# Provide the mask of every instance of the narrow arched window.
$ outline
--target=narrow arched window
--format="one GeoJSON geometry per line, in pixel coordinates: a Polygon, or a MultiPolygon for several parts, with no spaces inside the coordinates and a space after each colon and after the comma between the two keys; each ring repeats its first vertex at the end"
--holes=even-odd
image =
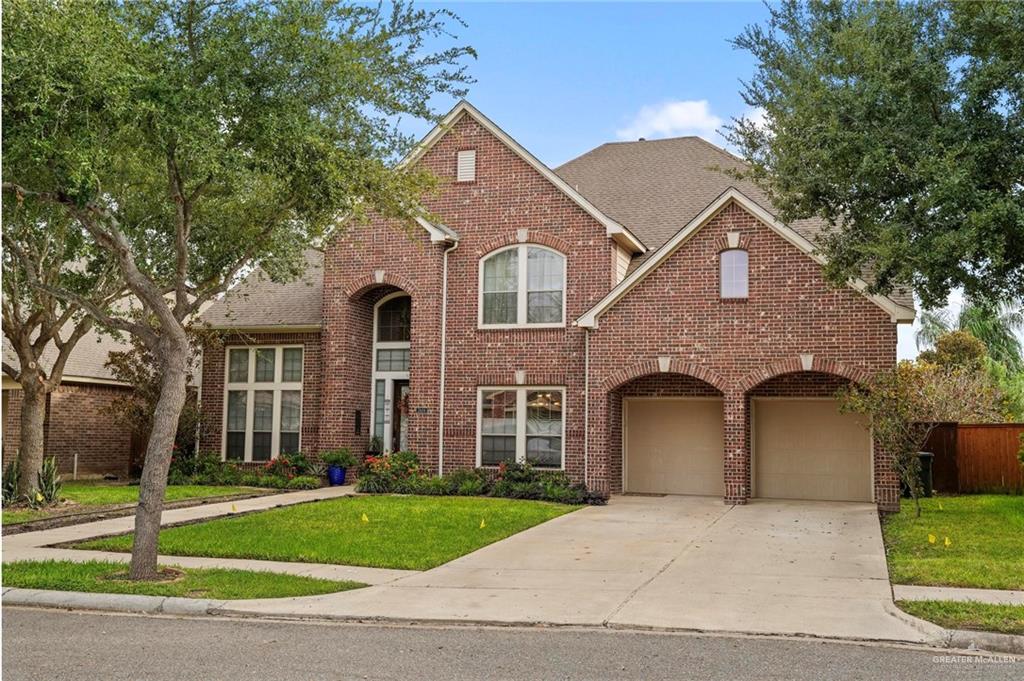
{"type": "Polygon", "coordinates": [[[565,257],[556,251],[536,245],[522,244],[497,251],[484,258],[480,265],[480,327],[533,326],[563,326],[565,317],[565,257]]]}
{"type": "Polygon", "coordinates": [[[722,299],[744,299],[748,297],[749,289],[749,272],[748,251],[741,249],[730,249],[720,252],[720,294],[722,299]]]}

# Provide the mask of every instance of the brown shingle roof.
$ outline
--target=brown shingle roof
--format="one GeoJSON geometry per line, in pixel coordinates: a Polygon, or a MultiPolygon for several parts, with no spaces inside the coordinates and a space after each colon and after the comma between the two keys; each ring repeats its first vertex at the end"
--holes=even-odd
{"type": "Polygon", "coordinates": [[[323,269],[323,253],[314,249],[308,249],[305,253],[306,265],[304,273],[294,280],[276,284],[260,269],[255,270],[202,314],[199,319],[215,328],[256,328],[280,326],[304,327],[309,326],[320,326],[322,319],[323,269]]]}
{"type": "MultiPolygon", "coordinates": [[[[646,141],[606,143],[558,167],[556,173],[605,213],[631,230],[652,250],[632,262],[633,268],[662,245],[730,187],[734,187],[770,212],[775,212],[766,194],[753,182],[736,178],[724,171],[742,169],[746,165],[743,161],[699,137],[680,137],[646,141]]],[[[819,218],[794,221],[789,226],[813,243],[825,226],[819,218]]],[[[897,304],[913,309],[913,298],[908,291],[897,291],[888,296],[897,304]]]]}
{"type": "MultiPolygon", "coordinates": [[[[63,380],[73,382],[76,378],[113,381],[117,380],[105,365],[110,352],[127,350],[130,346],[123,334],[116,337],[106,333],[101,333],[94,328],[81,338],[72,350],[65,367],[63,380]]],[[[16,368],[21,367],[18,357],[8,339],[3,337],[3,361],[16,368]]],[[[56,355],[56,348],[51,342],[44,350],[40,362],[48,373],[56,355]]]]}

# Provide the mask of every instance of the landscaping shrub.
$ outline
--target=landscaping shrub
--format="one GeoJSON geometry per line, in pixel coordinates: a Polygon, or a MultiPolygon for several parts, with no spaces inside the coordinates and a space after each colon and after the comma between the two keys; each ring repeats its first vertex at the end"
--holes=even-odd
{"type": "Polygon", "coordinates": [[[261,473],[265,476],[278,476],[289,479],[296,475],[295,471],[291,464],[290,460],[283,456],[266,462],[261,473]]]}
{"type": "Polygon", "coordinates": [[[607,502],[603,494],[588,490],[584,485],[572,482],[564,471],[537,470],[528,464],[510,463],[500,465],[492,482],[484,471],[476,469],[460,469],[442,477],[428,475],[421,471],[418,459],[411,452],[401,452],[367,459],[356,487],[360,492],[435,495],[483,496],[550,501],[569,504],[586,504],[599,505],[607,502]]]}
{"type": "Polygon", "coordinates": [[[2,490],[2,504],[5,506],[14,503],[17,499],[17,491],[20,478],[20,470],[17,458],[13,458],[3,471],[2,490]]]}
{"type": "Polygon", "coordinates": [[[347,469],[354,468],[357,464],[357,460],[348,447],[343,447],[338,449],[326,451],[321,453],[321,460],[328,466],[335,466],[347,469]]]}
{"type": "Polygon", "coordinates": [[[289,453],[283,456],[292,467],[292,472],[297,476],[305,476],[310,474],[311,470],[311,465],[306,456],[300,452],[296,452],[292,453],[289,453]]]}
{"type": "Polygon", "coordinates": [[[317,477],[306,475],[301,475],[293,478],[287,482],[287,489],[298,490],[318,489],[321,485],[321,481],[317,477]]]}
{"type": "Polygon", "coordinates": [[[264,487],[263,477],[255,473],[245,473],[241,475],[240,485],[250,487],[264,487]]]}
{"type": "Polygon", "coordinates": [[[261,476],[261,482],[260,486],[263,487],[277,489],[283,489],[287,487],[290,479],[280,475],[271,475],[265,475],[261,476]]]}
{"type": "Polygon", "coordinates": [[[62,487],[62,480],[58,472],[56,457],[51,457],[47,459],[44,458],[41,468],[37,475],[37,494],[34,500],[41,505],[54,505],[60,501],[60,494],[62,487]]]}

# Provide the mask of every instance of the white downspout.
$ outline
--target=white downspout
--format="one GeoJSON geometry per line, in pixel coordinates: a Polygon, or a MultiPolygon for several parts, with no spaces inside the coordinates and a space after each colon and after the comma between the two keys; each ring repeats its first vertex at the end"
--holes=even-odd
{"type": "Polygon", "coordinates": [[[589,349],[590,327],[585,327],[584,380],[584,485],[589,488],[588,470],[589,454],[589,349]]]}
{"type": "Polygon", "coordinates": [[[441,309],[440,372],[438,410],[438,476],[444,475],[444,439],[445,417],[446,367],[446,330],[447,308],[448,268],[448,255],[458,249],[459,244],[457,240],[452,246],[444,250],[443,257],[442,305],[441,309]]]}

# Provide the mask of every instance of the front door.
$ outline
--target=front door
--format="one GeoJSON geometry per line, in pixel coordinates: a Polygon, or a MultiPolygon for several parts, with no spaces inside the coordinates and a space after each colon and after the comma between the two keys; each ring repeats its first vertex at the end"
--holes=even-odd
{"type": "Polygon", "coordinates": [[[395,397],[393,401],[392,438],[390,451],[404,451],[408,449],[408,442],[409,380],[394,380],[393,393],[395,397]]]}

